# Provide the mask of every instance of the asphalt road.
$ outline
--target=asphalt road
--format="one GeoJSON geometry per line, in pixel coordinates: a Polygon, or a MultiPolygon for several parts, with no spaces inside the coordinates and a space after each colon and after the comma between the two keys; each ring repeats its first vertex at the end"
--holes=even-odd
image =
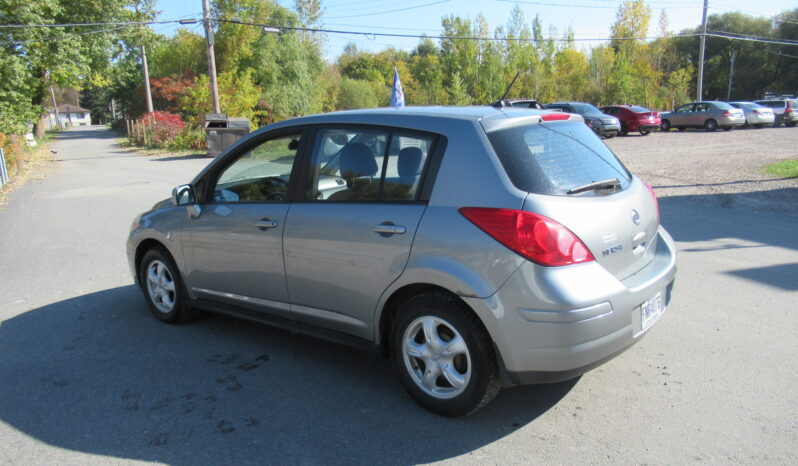
{"type": "Polygon", "coordinates": [[[603,366],[572,382],[503,390],[494,402],[473,416],[457,419],[440,418],[416,406],[400,386],[387,360],[334,344],[226,317],[207,315],[180,327],[161,324],[150,316],[139,290],[132,285],[123,247],[132,217],[169,194],[171,187],[189,180],[208,159],[138,156],[118,148],[110,132],[82,129],[63,133],[52,147],[58,151],[45,179],[32,181],[14,194],[0,214],[0,464],[78,464],[144,462],[179,464],[347,463],[360,464],[450,462],[474,464],[539,463],[674,464],[695,463],[797,464],[798,452],[798,217],[741,208],[724,208],[698,194],[661,198],[662,221],[679,243],[679,270],[673,303],[652,331],[635,347],[603,366]]]}

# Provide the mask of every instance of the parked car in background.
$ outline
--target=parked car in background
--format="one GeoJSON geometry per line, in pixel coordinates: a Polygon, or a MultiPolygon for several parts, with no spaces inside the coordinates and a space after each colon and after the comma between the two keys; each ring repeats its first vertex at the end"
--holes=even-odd
{"type": "Polygon", "coordinates": [[[171,197],[134,219],[126,247],[131,272],[155,318],[170,324],[190,319],[199,308],[226,313],[356,345],[381,349],[393,359],[400,380],[413,398],[433,412],[451,416],[471,413],[488,403],[503,386],[569,380],[601,364],[641,339],[663,314],[669,302],[676,270],[676,246],[660,222],[654,191],[628,169],[584,124],[581,116],[568,113],[484,107],[412,107],[341,112],[304,117],[269,125],[245,137],[202,170],[191,183],[174,188],[171,197]]]}
{"type": "Polygon", "coordinates": [[[654,130],[659,129],[661,121],[658,113],[641,106],[621,105],[614,105],[603,107],[599,110],[605,114],[615,116],[620,122],[620,135],[625,135],[631,132],[640,132],[641,135],[647,135],[654,130]]]}
{"type": "Polygon", "coordinates": [[[774,123],[775,117],[773,110],[771,108],[763,106],[753,102],[729,102],[730,105],[736,108],[743,110],[746,120],[743,127],[747,127],[752,126],[757,128],[761,128],[767,125],[771,125],[774,123]]]}
{"type": "Polygon", "coordinates": [[[563,112],[579,114],[583,117],[586,125],[599,135],[607,138],[611,138],[618,134],[621,129],[620,122],[616,117],[602,113],[598,108],[589,103],[577,102],[556,102],[544,106],[545,109],[558,110],[563,112]]]}
{"type": "Polygon", "coordinates": [[[781,124],[792,127],[798,124],[798,100],[786,98],[784,99],[777,99],[761,100],[754,102],[760,105],[771,108],[775,116],[774,124],[777,126],[781,124]]]}
{"type": "Polygon", "coordinates": [[[701,101],[683,105],[671,112],[660,113],[661,129],[665,131],[675,128],[681,131],[690,128],[703,128],[710,132],[721,128],[727,131],[745,123],[745,117],[743,111],[724,102],[714,101],[701,101]]]}
{"type": "Polygon", "coordinates": [[[533,99],[519,98],[515,98],[511,99],[502,99],[491,104],[493,107],[500,108],[514,107],[515,108],[543,109],[545,107],[538,101],[533,99]]]}

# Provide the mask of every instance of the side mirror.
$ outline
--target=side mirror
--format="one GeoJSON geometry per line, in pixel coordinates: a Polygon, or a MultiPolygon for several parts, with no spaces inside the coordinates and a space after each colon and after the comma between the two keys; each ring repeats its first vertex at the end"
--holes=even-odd
{"type": "Polygon", "coordinates": [[[192,185],[180,185],[182,186],[175,187],[172,191],[172,203],[177,206],[196,204],[196,198],[194,188],[192,185]]]}

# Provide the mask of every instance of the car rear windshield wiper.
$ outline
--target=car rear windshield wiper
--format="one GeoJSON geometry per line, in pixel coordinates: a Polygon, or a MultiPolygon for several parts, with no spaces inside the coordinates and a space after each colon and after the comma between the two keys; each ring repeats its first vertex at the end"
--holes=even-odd
{"type": "Polygon", "coordinates": [[[605,189],[615,189],[620,188],[620,181],[616,178],[594,182],[569,190],[566,194],[575,194],[583,192],[590,191],[605,189]]]}

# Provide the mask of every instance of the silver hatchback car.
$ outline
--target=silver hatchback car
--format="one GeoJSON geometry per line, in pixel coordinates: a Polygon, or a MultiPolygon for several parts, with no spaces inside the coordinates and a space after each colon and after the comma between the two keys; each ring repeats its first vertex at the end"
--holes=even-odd
{"type": "Polygon", "coordinates": [[[232,314],[340,341],[379,348],[392,358],[403,385],[420,404],[441,415],[469,414],[489,402],[502,386],[559,381],[573,378],[609,360],[640,339],[662,315],[670,299],[676,268],[674,242],[660,224],[657,202],[652,189],[628,170],[577,115],[521,109],[427,107],[352,111],[303,117],[270,125],[241,140],[205,168],[191,183],[174,189],[171,197],[134,220],[127,245],[130,267],[154,316],[167,323],[183,322],[201,309],[232,314]]]}

